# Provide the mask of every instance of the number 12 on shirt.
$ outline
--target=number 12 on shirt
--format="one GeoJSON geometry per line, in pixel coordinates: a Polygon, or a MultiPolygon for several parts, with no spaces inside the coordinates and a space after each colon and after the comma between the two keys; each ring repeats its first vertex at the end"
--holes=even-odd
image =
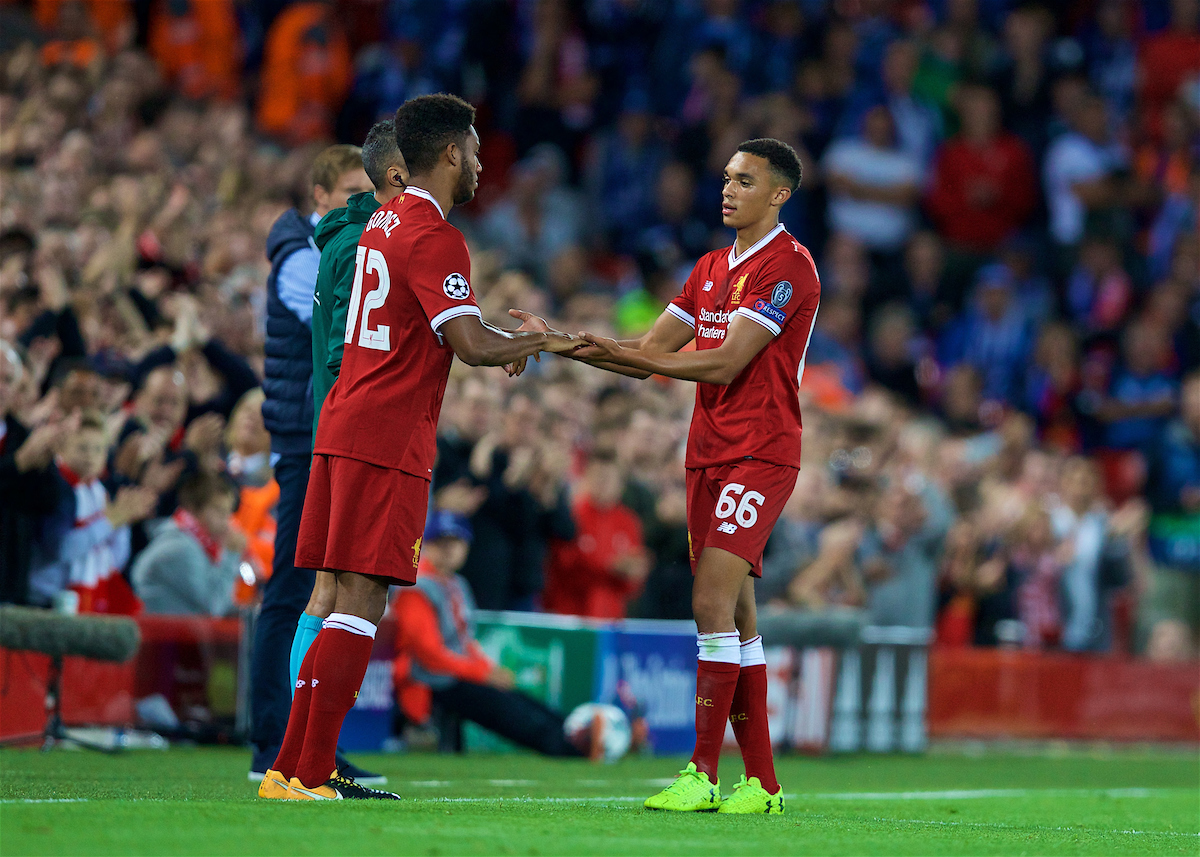
{"type": "Polygon", "coordinates": [[[348,310],[346,331],[344,343],[352,344],[355,329],[360,328],[358,346],[381,351],[390,351],[390,327],[382,324],[372,330],[368,322],[370,313],[384,305],[390,291],[390,276],[384,255],[380,250],[359,246],[356,255],[355,273],[348,310]],[[363,298],[362,294],[365,274],[378,274],[378,285],[363,298]],[[358,320],[360,300],[362,304],[362,317],[360,326],[358,320]]]}

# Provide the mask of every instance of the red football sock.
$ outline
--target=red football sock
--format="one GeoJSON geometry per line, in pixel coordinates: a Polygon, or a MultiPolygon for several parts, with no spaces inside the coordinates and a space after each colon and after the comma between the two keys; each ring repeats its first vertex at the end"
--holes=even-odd
{"type": "Polygon", "coordinates": [[[312,678],[313,666],[321,635],[318,636],[310,646],[301,665],[291,707],[285,735],[273,767],[287,779],[293,778],[302,751],[309,715],[312,690],[312,678]]]}
{"type": "Polygon", "coordinates": [[[313,664],[312,695],[304,743],[295,774],[303,785],[311,789],[324,784],[336,768],[336,747],[344,718],[354,704],[368,665],[373,644],[374,626],[364,620],[357,620],[371,628],[372,636],[331,626],[332,615],[319,635],[321,645],[313,664]]]}
{"type": "Polygon", "coordinates": [[[708,774],[711,781],[716,782],[719,757],[740,668],[739,664],[713,661],[699,660],[697,674],[696,725],[697,738],[692,760],[698,770],[708,774]]]}
{"type": "Polygon", "coordinates": [[[763,788],[773,796],[779,789],[774,768],[767,713],[767,677],[765,664],[740,667],[731,707],[730,718],[743,758],[747,777],[758,777],[763,788]]]}

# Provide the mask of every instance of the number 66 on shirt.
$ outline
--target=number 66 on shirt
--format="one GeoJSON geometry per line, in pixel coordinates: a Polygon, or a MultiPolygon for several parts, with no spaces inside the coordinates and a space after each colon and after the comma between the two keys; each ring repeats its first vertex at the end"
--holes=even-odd
{"type": "Polygon", "coordinates": [[[740,483],[730,482],[725,484],[719,496],[718,501],[714,514],[719,519],[725,519],[734,516],[738,524],[743,527],[752,527],[758,520],[757,507],[761,507],[766,498],[763,494],[756,491],[746,491],[746,487],[740,483]],[[734,498],[741,494],[740,504],[734,498]]]}
{"type": "Polygon", "coordinates": [[[751,561],[754,573],[761,574],[761,556],[775,520],[779,517],[795,486],[796,472],[794,468],[748,458],[729,464],[687,471],[689,537],[692,565],[705,547],[719,548],[751,561]],[[769,524],[756,527],[763,515],[769,524]]]}

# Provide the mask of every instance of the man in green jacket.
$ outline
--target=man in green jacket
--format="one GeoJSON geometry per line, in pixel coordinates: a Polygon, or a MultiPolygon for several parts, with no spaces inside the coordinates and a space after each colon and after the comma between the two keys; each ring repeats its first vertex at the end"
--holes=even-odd
{"type": "MultiPolygon", "coordinates": [[[[353,284],[358,244],[367,223],[377,209],[405,191],[408,174],[407,166],[397,146],[393,120],[383,120],[371,127],[362,149],[363,166],[375,189],[374,193],[358,193],[348,199],[346,207],[331,210],[317,224],[314,240],[321,254],[315,290],[312,320],[314,421],[313,433],[314,439],[322,405],[339,372],[342,357],[349,301],[353,284]]],[[[318,570],[311,598],[300,618],[293,643],[290,661],[293,689],[305,654],[320,630],[323,620],[332,610],[336,588],[332,574],[318,570]]]]}
{"type": "Polygon", "coordinates": [[[404,192],[408,176],[404,159],[396,144],[394,123],[391,119],[377,122],[370,130],[362,148],[363,167],[376,189],[374,193],[359,193],[350,197],[345,208],[332,209],[317,224],[314,240],[321,254],[315,292],[312,323],[314,372],[313,381],[314,407],[314,438],[323,402],[339,372],[343,350],[348,307],[354,277],[357,247],[367,223],[376,210],[404,192]]]}

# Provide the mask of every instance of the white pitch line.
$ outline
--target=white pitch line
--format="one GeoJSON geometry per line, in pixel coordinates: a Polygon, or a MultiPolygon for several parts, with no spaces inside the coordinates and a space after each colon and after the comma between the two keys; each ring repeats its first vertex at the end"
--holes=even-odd
{"type": "MultiPolygon", "coordinates": [[[[1152,831],[1125,829],[1095,829],[1083,827],[1056,827],[1036,825],[1012,825],[1000,823],[968,822],[908,819],[894,819],[877,817],[870,820],[882,823],[895,823],[936,826],[957,826],[1013,830],[1036,830],[1091,834],[1099,833],[1138,836],[1200,837],[1200,833],[1169,831],[1152,831]]],[[[528,804],[560,804],[583,803],[609,804],[618,803],[640,803],[645,799],[640,796],[606,796],[602,797],[522,797],[484,798],[458,797],[413,799],[414,803],[451,803],[464,804],[506,802],[528,804]]],[[[809,797],[821,797],[821,795],[784,795],[787,800],[794,800],[809,797]]],[[[800,817],[808,819],[827,819],[824,815],[806,813],[800,817]]],[[[1151,791],[1147,790],[1109,790],[1114,791],[1151,791]]],[[[1107,790],[1091,790],[1099,794],[1107,790]]]]}
{"type": "MultiPolygon", "coordinates": [[[[1104,789],[977,789],[870,792],[797,793],[784,795],[789,799],[814,800],[876,801],[961,800],[1047,796],[1080,796],[1101,795],[1115,799],[1143,799],[1172,793],[1171,789],[1138,788],[1104,789]]],[[[418,787],[436,787],[459,786],[479,781],[453,781],[423,780],[406,783],[418,787]]],[[[485,780],[488,784],[501,787],[543,785],[539,780],[485,780]]],[[[577,786],[610,785],[610,780],[581,780],[576,781],[577,786]]],[[[669,785],[673,779],[638,781],[653,785],[669,785]]],[[[563,800],[595,800],[589,796],[563,800]]],[[[492,798],[478,798],[482,801],[492,798]]]]}
{"type": "Polygon", "coordinates": [[[641,802],[645,800],[644,796],[561,797],[499,796],[486,798],[478,797],[459,797],[425,798],[413,799],[413,802],[428,803],[493,803],[500,802],[523,803],[600,803],[641,802]]]}
{"type": "Polygon", "coordinates": [[[798,799],[850,800],[898,800],[902,801],[931,800],[960,800],[1044,796],[1077,796],[1100,795],[1112,798],[1146,798],[1169,793],[1171,789],[1125,788],[1121,789],[986,789],[964,790],[885,792],[814,793],[797,795],[798,799]]]}
{"type": "MultiPolygon", "coordinates": [[[[875,817],[872,821],[888,824],[906,824],[922,826],[965,827],[989,829],[1053,831],[1080,834],[1110,834],[1132,836],[1154,836],[1200,838],[1200,833],[1169,831],[1151,831],[1128,829],[1097,829],[1082,827],[1070,827],[938,820],[902,819],[875,817]]],[[[1131,789],[1071,790],[984,790],[953,792],[863,793],[856,796],[865,799],[876,799],[878,795],[898,796],[902,799],[932,799],[930,795],[943,796],[950,795],[975,797],[994,796],[994,792],[1002,792],[1001,796],[1016,792],[1027,794],[1075,794],[1084,793],[1105,794],[1116,797],[1146,797],[1171,790],[1131,789]]],[[[493,803],[497,801],[517,803],[637,803],[645,799],[640,796],[606,796],[602,797],[567,797],[431,798],[410,799],[410,803],[493,803]]],[[[0,799],[0,804],[49,804],[90,802],[84,798],[67,798],[63,799],[0,799]]],[[[834,794],[784,795],[789,800],[808,798],[852,798],[854,793],[832,793],[834,794]]],[[[806,813],[801,818],[825,820],[828,816],[806,813]]],[[[298,806],[304,802],[293,801],[298,806]]]]}

